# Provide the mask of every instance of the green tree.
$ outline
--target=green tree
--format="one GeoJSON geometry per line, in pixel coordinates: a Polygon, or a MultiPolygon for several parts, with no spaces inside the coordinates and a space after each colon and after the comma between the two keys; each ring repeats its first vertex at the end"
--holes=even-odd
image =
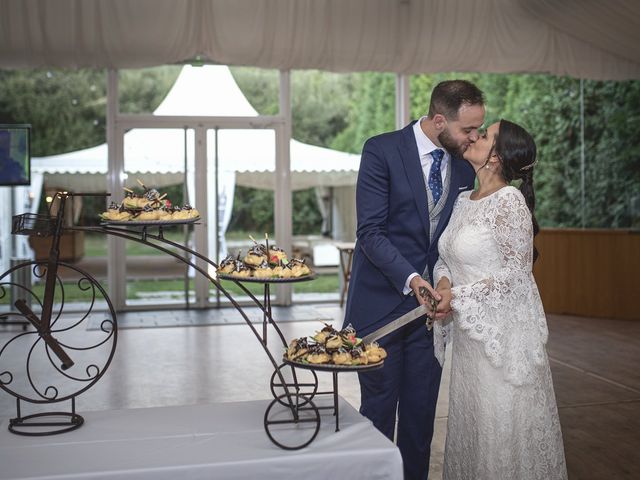
{"type": "Polygon", "coordinates": [[[119,76],[119,108],[122,113],[151,113],[157,108],[168,93],[178,77],[182,68],[181,66],[163,66],[144,69],[122,70],[119,76]]]}
{"type": "Polygon", "coordinates": [[[348,116],[347,127],[340,133],[336,137],[331,144],[332,148],[353,153],[360,153],[363,145],[367,138],[383,132],[393,130],[395,123],[394,117],[395,107],[395,78],[394,74],[376,73],[359,74],[358,82],[352,94],[351,109],[348,116]]]}
{"type": "MultiPolygon", "coordinates": [[[[537,215],[542,226],[565,227],[579,227],[583,225],[580,105],[580,80],[570,78],[541,75],[510,76],[504,116],[522,125],[532,133],[538,145],[538,162],[535,173],[537,200],[537,215]]],[[[632,201],[640,196],[640,152],[636,140],[640,134],[640,82],[608,82],[584,81],[584,141],[585,147],[584,164],[585,180],[584,227],[630,227],[637,218],[632,210],[632,201]]]]}
{"type": "MultiPolygon", "coordinates": [[[[27,123],[32,125],[32,156],[42,156],[57,154],[90,147],[103,143],[106,137],[106,72],[98,69],[29,69],[25,70],[0,70],[0,123],[27,123]]],[[[119,91],[121,111],[127,113],[150,113],[159,105],[170,89],[179,73],[180,67],[168,66],[141,70],[125,70],[120,73],[119,91]]]]}
{"type": "MultiPolygon", "coordinates": [[[[310,144],[328,147],[335,136],[347,127],[347,120],[350,108],[350,99],[357,75],[327,73],[315,70],[294,71],[291,76],[292,135],[296,140],[310,144]]],[[[276,115],[279,111],[279,75],[277,71],[243,67],[232,67],[231,71],[240,88],[254,108],[262,115],[276,115]]]]}
{"type": "Polygon", "coordinates": [[[31,149],[33,157],[67,152],[103,143],[105,138],[105,112],[106,100],[105,77],[103,71],[90,69],[76,70],[53,70],[32,69],[28,70],[0,70],[0,123],[27,123],[32,125],[32,140],[31,149]]]}

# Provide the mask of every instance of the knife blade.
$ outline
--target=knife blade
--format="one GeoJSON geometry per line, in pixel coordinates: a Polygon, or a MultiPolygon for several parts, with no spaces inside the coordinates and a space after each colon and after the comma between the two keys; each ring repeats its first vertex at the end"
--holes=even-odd
{"type": "Polygon", "coordinates": [[[433,319],[437,306],[437,302],[429,293],[425,287],[420,287],[419,292],[420,296],[427,300],[427,304],[420,305],[414,309],[371,333],[365,336],[362,340],[365,344],[373,342],[383,337],[409,323],[419,317],[426,314],[427,316],[426,326],[428,330],[431,330],[433,325],[433,319]]]}
{"type": "Polygon", "coordinates": [[[409,323],[419,317],[429,313],[431,309],[430,305],[425,304],[419,306],[389,323],[362,338],[362,341],[366,344],[371,343],[383,337],[409,323]]]}

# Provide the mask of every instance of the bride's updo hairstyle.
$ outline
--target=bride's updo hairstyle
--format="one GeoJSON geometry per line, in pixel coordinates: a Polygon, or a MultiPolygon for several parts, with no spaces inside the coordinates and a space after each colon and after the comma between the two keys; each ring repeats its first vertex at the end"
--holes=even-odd
{"type": "MultiPolygon", "coordinates": [[[[501,163],[502,174],[506,182],[510,183],[514,180],[521,180],[520,190],[532,215],[533,231],[534,237],[539,233],[539,227],[534,213],[535,207],[535,195],[533,183],[533,174],[536,161],[536,145],[530,134],[523,128],[512,122],[501,119],[494,149],[501,163]]],[[[538,252],[534,245],[533,254],[533,262],[538,258],[538,252]]]]}

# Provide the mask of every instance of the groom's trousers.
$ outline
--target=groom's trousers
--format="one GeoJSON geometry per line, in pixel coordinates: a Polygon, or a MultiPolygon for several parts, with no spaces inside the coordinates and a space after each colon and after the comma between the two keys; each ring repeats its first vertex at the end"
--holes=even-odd
{"type": "MultiPolygon", "coordinates": [[[[382,338],[378,342],[388,353],[383,368],[359,374],[361,390],[361,413],[372,421],[375,427],[393,441],[397,411],[398,418],[397,441],[403,460],[405,480],[423,480],[428,478],[430,448],[434,427],[435,412],[442,369],[434,356],[432,332],[427,330],[424,316],[382,338]]],[[[417,303],[414,297],[407,297],[403,303],[385,318],[363,331],[358,331],[358,336],[363,337],[392,320],[416,307],[417,303]]]]}

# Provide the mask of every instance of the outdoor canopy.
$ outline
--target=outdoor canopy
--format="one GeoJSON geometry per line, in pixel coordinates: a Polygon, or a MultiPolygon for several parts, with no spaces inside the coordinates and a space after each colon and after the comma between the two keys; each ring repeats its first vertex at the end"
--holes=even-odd
{"type": "Polygon", "coordinates": [[[283,69],[319,69],[331,71],[380,71],[413,74],[448,71],[509,72],[540,72],[595,79],[640,79],[640,2],[636,0],[230,0],[59,0],[52,2],[37,0],[0,0],[0,68],[51,67],[87,67],[132,68],[186,62],[199,58],[213,63],[283,69]]]}

